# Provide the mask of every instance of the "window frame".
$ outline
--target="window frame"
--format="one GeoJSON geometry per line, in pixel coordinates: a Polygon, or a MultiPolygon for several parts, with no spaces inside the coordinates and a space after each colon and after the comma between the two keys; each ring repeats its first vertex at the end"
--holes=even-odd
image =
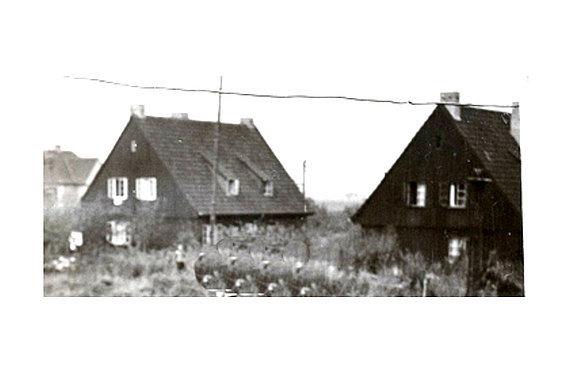
{"type": "Polygon", "coordinates": [[[449,184],[449,193],[448,208],[463,209],[467,208],[468,198],[468,188],[466,183],[460,183],[454,182],[449,184]]]}
{"type": "Polygon", "coordinates": [[[239,194],[240,188],[239,179],[228,179],[227,186],[227,196],[238,196],[239,194]]]}
{"type": "Polygon", "coordinates": [[[466,255],[468,246],[469,239],[467,237],[457,236],[450,236],[448,239],[448,250],[447,259],[450,264],[454,264],[455,262],[463,257],[463,255],[466,255]]]}
{"type": "Polygon", "coordinates": [[[112,199],[116,205],[120,205],[122,201],[128,200],[128,194],[129,186],[127,177],[109,177],[107,180],[107,194],[108,198],[112,199]],[[122,193],[118,195],[118,187],[120,187],[122,193]],[[119,204],[116,203],[119,202],[119,204]]]}
{"type": "Polygon", "coordinates": [[[415,208],[422,208],[426,207],[426,198],[427,186],[425,182],[419,181],[413,181],[405,183],[405,202],[407,206],[415,208]]]}
{"type": "Polygon", "coordinates": [[[138,177],[135,182],[136,186],[136,198],[141,201],[155,201],[157,198],[157,177],[148,176],[146,177],[138,177]]]}
{"type": "Polygon", "coordinates": [[[274,184],[272,180],[267,180],[265,181],[264,182],[264,188],[263,195],[269,197],[273,197],[274,195],[274,184]]]}
{"type": "Polygon", "coordinates": [[[132,230],[130,221],[115,220],[111,220],[106,222],[106,233],[105,238],[108,243],[114,246],[127,246],[131,244],[132,238],[132,230]]]}

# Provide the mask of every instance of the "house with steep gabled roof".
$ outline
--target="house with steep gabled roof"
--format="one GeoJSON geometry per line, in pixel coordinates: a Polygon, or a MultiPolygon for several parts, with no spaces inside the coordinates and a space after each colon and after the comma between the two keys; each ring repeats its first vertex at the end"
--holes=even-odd
{"type": "Polygon", "coordinates": [[[44,207],[48,209],[55,208],[72,208],[78,206],[81,198],[94,178],[100,166],[98,159],[92,158],[81,158],[70,151],[62,151],[59,145],[53,150],[44,151],[44,207]]]}
{"type": "Polygon", "coordinates": [[[106,238],[110,243],[121,245],[134,241],[129,229],[136,227],[142,214],[151,212],[153,232],[167,244],[174,240],[172,235],[186,233],[206,242],[211,238],[209,219],[212,207],[213,185],[213,171],[216,163],[216,175],[215,212],[219,225],[218,236],[237,235],[277,225],[300,225],[311,212],[306,211],[302,193],[269,147],[251,119],[242,119],[240,124],[221,123],[219,127],[217,161],[214,154],[215,122],[189,120],[186,114],[175,114],[171,118],[147,116],[143,114],[143,107],[139,106],[133,112],[127,125],[83,199],[83,205],[104,215],[107,223],[106,238]]]}
{"type": "Polygon", "coordinates": [[[519,140],[519,109],[517,103],[511,113],[469,107],[459,104],[459,93],[442,94],[442,102],[437,106],[374,191],[351,219],[366,229],[377,230],[390,226],[395,228],[402,248],[414,253],[419,252],[430,260],[452,264],[466,256],[470,258],[472,267],[480,271],[488,262],[489,258],[497,257],[502,260],[523,263],[523,251],[521,183],[521,164],[519,140]]]}

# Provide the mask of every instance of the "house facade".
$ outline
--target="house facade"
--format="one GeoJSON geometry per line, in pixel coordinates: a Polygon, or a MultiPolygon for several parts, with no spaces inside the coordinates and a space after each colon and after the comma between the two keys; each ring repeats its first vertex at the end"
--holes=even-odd
{"type": "Polygon", "coordinates": [[[56,146],[55,150],[50,150],[44,151],[44,207],[47,209],[72,208],[77,207],[80,203],[81,198],[87,190],[99,169],[100,165],[99,160],[92,158],[80,158],[70,151],[62,151],[60,147],[56,146]]]}
{"type": "Polygon", "coordinates": [[[171,118],[146,116],[141,105],[132,110],[131,118],[83,199],[83,206],[100,217],[99,224],[105,223],[105,227],[94,231],[114,245],[123,245],[136,241],[137,232],[166,246],[187,236],[208,244],[212,236],[209,220],[212,207],[214,182],[213,171],[216,166],[215,212],[218,224],[216,237],[251,235],[273,232],[280,226],[299,226],[310,212],[305,212],[303,196],[250,119],[242,119],[240,124],[221,123],[219,128],[217,158],[213,148],[217,123],[189,120],[186,114],[175,114],[171,118]]]}
{"type": "Polygon", "coordinates": [[[401,247],[411,252],[420,252],[430,260],[452,264],[466,256],[470,256],[471,264],[477,271],[486,266],[489,258],[496,256],[500,259],[523,263],[521,191],[521,166],[519,140],[519,114],[517,106],[511,114],[459,105],[459,93],[442,94],[442,103],[438,105],[372,194],[352,217],[352,221],[361,224],[363,228],[378,230],[390,225],[396,229],[401,247]]]}

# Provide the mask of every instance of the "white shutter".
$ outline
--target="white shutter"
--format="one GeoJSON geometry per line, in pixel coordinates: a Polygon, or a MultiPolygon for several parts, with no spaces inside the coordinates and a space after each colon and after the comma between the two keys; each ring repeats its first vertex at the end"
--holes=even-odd
{"type": "Polygon", "coordinates": [[[112,199],[113,197],[114,199],[115,191],[115,179],[113,178],[108,178],[107,183],[107,196],[112,199]]]}
{"type": "Polygon", "coordinates": [[[150,178],[150,200],[154,201],[157,197],[157,182],[156,178],[150,178]]]}
{"type": "Polygon", "coordinates": [[[418,183],[417,187],[416,204],[419,207],[423,207],[425,206],[426,196],[426,184],[424,183],[418,183]]]}
{"type": "Polygon", "coordinates": [[[142,179],[140,178],[136,178],[135,184],[136,190],[136,198],[140,200],[142,200],[142,179]]]}

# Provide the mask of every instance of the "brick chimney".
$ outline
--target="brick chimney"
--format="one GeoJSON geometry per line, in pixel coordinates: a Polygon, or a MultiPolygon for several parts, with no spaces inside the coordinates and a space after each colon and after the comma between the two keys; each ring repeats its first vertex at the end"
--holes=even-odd
{"type": "Polygon", "coordinates": [[[177,119],[184,120],[188,120],[188,114],[186,113],[172,113],[172,118],[177,119]]]}
{"type": "Polygon", "coordinates": [[[450,113],[454,119],[459,121],[461,120],[460,113],[460,105],[449,105],[452,104],[459,104],[459,92],[448,92],[440,94],[441,99],[441,103],[446,103],[445,106],[450,113]]]}
{"type": "Polygon", "coordinates": [[[131,115],[140,118],[145,118],[144,105],[132,105],[131,108],[131,115]]]}
{"type": "Polygon", "coordinates": [[[254,129],[256,128],[254,124],[254,122],[252,118],[241,118],[241,120],[240,124],[244,125],[252,129],[254,129]]]}
{"type": "Polygon", "coordinates": [[[510,122],[510,132],[519,145],[520,145],[520,124],[519,103],[517,102],[513,102],[512,105],[513,105],[510,122]]]}

